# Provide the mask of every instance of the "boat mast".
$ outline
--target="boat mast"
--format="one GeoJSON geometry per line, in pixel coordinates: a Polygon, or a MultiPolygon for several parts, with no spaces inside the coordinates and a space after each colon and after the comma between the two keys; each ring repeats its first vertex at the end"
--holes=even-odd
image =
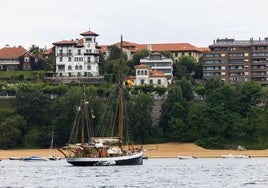
{"type": "Polygon", "coordinates": [[[123,66],[122,57],[123,59],[122,45],[123,41],[122,36],[121,34],[120,52],[120,56],[119,69],[119,101],[119,112],[118,123],[119,139],[119,148],[122,149],[123,132],[123,112],[124,114],[123,109],[123,66]]]}
{"type": "Polygon", "coordinates": [[[84,131],[85,127],[85,121],[84,123],[85,119],[85,101],[86,103],[85,99],[86,101],[85,96],[85,90],[84,85],[83,83],[83,87],[82,92],[83,92],[82,96],[83,94],[81,105],[81,110],[80,108],[81,112],[81,147],[85,146],[84,145],[85,129],[84,131]]]}

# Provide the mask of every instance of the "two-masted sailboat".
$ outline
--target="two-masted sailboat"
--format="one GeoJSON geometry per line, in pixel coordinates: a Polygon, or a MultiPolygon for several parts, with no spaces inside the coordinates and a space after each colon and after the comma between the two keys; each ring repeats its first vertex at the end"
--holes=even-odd
{"type": "Polygon", "coordinates": [[[65,156],[67,162],[73,165],[78,166],[98,166],[121,165],[143,165],[143,147],[136,147],[130,142],[127,143],[123,141],[124,139],[124,120],[123,87],[123,74],[122,51],[122,36],[121,39],[121,56],[120,60],[119,81],[117,88],[118,90],[118,103],[116,111],[118,111],[117,120],[118,124],[117,131],[119,136],[113,137],[115,136],[109,137],[106,135],[102,137],[99,133],[97,136],[91,135],[87,137],[86,136],[90,129],[86,128],[87,123],[89,118],[85,118],[88,114],[88,101],[86,100],[85,89],[83,86],[82,98],[80,102],[80,106],[76,110],[81,114],[76,116],[78,118],[79,116],[81,128],[79,132],[80,132],[81,141],[78,143],[71,143],[71,141],[64,147],[59,149],[65,156]],[[86,137],[88,140],[85,140],[86,137]]]}

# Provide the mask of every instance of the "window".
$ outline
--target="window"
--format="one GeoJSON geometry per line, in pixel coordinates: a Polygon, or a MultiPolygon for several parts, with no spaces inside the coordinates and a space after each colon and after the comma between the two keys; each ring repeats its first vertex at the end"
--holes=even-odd
{"type": "Polygon", "coordinates": [[[72,50],[70,49],[68,49],[68,55],[72,55],[72,50]]]}
{"type": "Polygon", "coordinates": [[[144,85],[144,79],[141,79],[141,85],[144,85]]]}
{"type": "Polygon", "coordinates": [[[82,70],[82,65],[79,65],[79,70],[82,70]]]}
{"type": "Polygon", "coordinates": [[[68,68],[68,70],[72,70],[72,66],[69,65],[68,68]]]}
{"type": "Polygon", "coordinates": [[[59,61],[62,62],[62,57],[61,58],[60,56],[59,61]]]}
{"type": "Polygon", "coordinates": [[[87,57],[87,62],[90,63],[91,61],[90,57],[87,57]]]}
{"type": "Polygon", "coordinates": [[[91,70],[91,66],[89,64],[87,67],[88,70],[91,70]]]}
{"type": "Polygon", "coordinates": [[[76,65],[75,68],[75,70],[78,70],[78,65],[76,65]]]}
{"type": "Polygon", "coordinates": [[[78,49],[78,55],[81,55],[81,49],[78,49]]]}
{"type": "Polygon", "coordinates": [[[141,74],[142,75],[144,75],[144,71],[142,69],[141,74]]]}
{"type": "Polygon", "coordinates": [[[58,69],[59,71],[63,71],[65,68],[65,66],[63,65],[58,65],[58,69]]]}
{"type": "Polygon", "coordinates": [[[145,70],[145,75],[147,75],[147,70],[145,70]]]}
{"type": "Polygon", "coordinates": [[[87,38],[85,39],[87,42],[91,42],[92,40],[92,38],[87,38]]]}
{"type": "Polygon", "coordinates": [[[158,79],[157,81],[158,85],[161,85],[161,79],[158,79]]]}
{"type": "Polygon", "coordinates": [[[68,62],[71,62],[72,58],[70,57],[68,57],[68,62]]]}
{"type": "Polygon", "coordinates": [[[151,78],[150,80],[150,84],[153,84],[153,80],[151,78]]]}
{"type": "Polygon", "coordinates": [[[25,57],[24,60],[24,62],[29,62],[29,57],[25,57]]]}
{"type": "Polygon", "coordinates": [[[63,52],[61,48],[59,51],[59,55],[63,55],[63,52]]]}

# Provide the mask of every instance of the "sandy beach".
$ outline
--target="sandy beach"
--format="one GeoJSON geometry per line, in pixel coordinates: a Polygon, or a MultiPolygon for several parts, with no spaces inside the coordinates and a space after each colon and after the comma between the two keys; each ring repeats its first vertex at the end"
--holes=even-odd
{"type": "MultiPolygon", "coordinates": [[[[144,154],[150,158],[174,158],[180,155],[193,155],[198,158],[212,158],[221,157],[221,155],[226,155],[230,154],[239,155],[248,155],[252,157],[268,157],[268,149],[264,150],[248,150],[244,151],[230,150],[208,150],[191,143],[165,143],[161,144],[152,144],[143,146],[145,150],[144,154]]],[[[28,157],[34,155],[36,156],[47,157],[51,154],[49,149],[18,149],[16,150],[0,150],[0,159],[8,159],[11,157],[28,157]]],[[[58,157],[64,157],[57,149],[53,149],[52,153],[58,157]]]]}

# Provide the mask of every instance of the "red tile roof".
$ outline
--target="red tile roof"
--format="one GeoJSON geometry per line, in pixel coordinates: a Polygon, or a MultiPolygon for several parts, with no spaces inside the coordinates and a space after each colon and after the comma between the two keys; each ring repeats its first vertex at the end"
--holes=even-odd
{"type": "Polygon", "coordinates": [[[1,49],[0,50],[0,58],[4,59],[5,58],[18,58],[22,56],[26,53],[27,53],[27,50],[25,48],[21,47],[5,47],[1,49]]]}
{"type": "Polygon", "coordinates": [[[152,70],[150,73],[150,77],[166,77],[166,74],[165,76],[164,72],[155,70],[152,70]]]}
{"type": "Polygon", "coordinates": [[[82,33],[79,35],[86,36],[99,36],[99,35],[91,31],[87,31],[82,33]]]}
{"type": "Polygon", "coordinates": [[[74,45],[78,43],[76,40],[63,40],[61,41],[60,41],[52,43],[54,45],[74,45]]]}
{"type": "MultiPolygon", "coordinates": [[[[204,52],[202,51],[209,49],[207,48],[199,48],[194,46],[194,45],[187,43],[170,43],[152,44],[138,44],[133,42],[123,41],[122,47],[125,48],[129,49],[133,53],[139,50],[146,49],[147,49],[153,52],[165,51],[176,52],[204,52]]],[[[108,50],[107,47],[112,45],[101,45],[101,50],[102,52],[106,52],[108,50]]],[[[113,45],[120,45],[120,43],[116,43],[113,45]]]]}
{"type": "Polygon", "coordinates": [[[209,47],[199,47],[199,49],[203,52],[207,52],[211,51],[209,47]]]}
{"type": "Polygon", "coordinates": [[[192,45],[188,43],[164,43],[160,44],[140,44],[136,46],[136,51],[139,50],[144,49],[148,49],[154,52],[157,51],[168,51],[172,52],[179,51],[192,51],[201,52],[201,50],[193,45],[192,45]]]}
{"type": "Polygon", "coordinates": [[[47,49],[44,53],[44,55],[48,55],[52,53],[53,53],[53,48],[51,48],[47,49]]]}

